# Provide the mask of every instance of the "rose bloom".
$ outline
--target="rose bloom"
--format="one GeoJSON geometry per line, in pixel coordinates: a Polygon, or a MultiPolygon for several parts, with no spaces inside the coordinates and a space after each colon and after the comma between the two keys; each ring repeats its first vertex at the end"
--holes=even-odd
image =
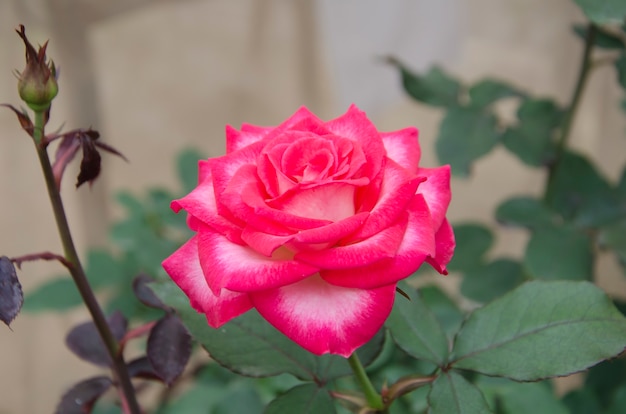
{"type": "Polygon", "coordinates": [[[208,324],[215,328],[253,308],[282,333],[313,354],[331,353],[347,356],[374,336],[392,310],[398,281],[408,277],[425,261],[444,275],[455,245],[453,232],[445,216],[451,197],[449,167],[419,168],[420,148],[415,127],[392,132],[379,132],[362,111],[353,105],[343,116],[325,123],[303,107],[278,127],[261,127],[245,124],[238,130],[227,126],[227,155],[199,162],[199,184],[190,194],[171,203],[174,211],[185,210],[188,214],[188,225],[196,234],[162,263],[164,269],[189,298],[192,306],[207,317],[208,324]]]}

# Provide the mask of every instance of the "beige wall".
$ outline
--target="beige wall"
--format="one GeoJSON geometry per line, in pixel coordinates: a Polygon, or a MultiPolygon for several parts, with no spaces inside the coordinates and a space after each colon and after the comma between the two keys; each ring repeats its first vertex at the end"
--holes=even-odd
{"type": "MultiPolygon", "coordinates": [[[[114,212],[109,194],[120,189],[140,190],[149,185],[174,186],[171,158],[182,147],[192,144],[215,156],[224,152],[223,124],[257,123],[275,125],[304,103],[325,119],[343,112],[329,55],[322,45],[310,2],[278,0],[153,1],[151,6],[127,11],[87,25],[81,39],[67,35],[81,20],[93,18],[95,12],[83,14],[70,0],[1,0],[0,9],[0,102],[18,102],[11,70],[22,66],[22,49],[12,28],[24,21],[31,39],[39,43],[51,36],[50,53],[61,67],[61,88],[51,125],[74,127],[80,119],[100,130],[105,140],[124,152],[131,164],[105,156],[103,178],[90,190],[86,186],[75,193],[70,179],[63,191],[76,240],[84,251],[86,245],[104,243],[105,219],[114,212]],[[95,86],[85,74],[92,62],[95,68],[95,86]],[[70,49],[60,47],[55,39],[63,38],[70,49]],[[75,98],[87,94],[87,103],[75,98]],[[91,96],[97,106],[87,105],[91,96]],[[73,78],[79,86],[68,85],[73,78]]],[[[448,68],[470,82],[492,74],[538,93],[568,101],[582,45],[570,34],[570,23],[582,21],[582,15],[569,0],[510,0],[459,0],[455,20],[445,18],[429,24],[459,32],[454,54],[433,50],[430,58],[448,59],[448,68]],[[461,26],[446,27],[452,21],[461,21],[461,26]]],[[[50,413],[63,390],[94,370],[71,355],[62,342],[68,328],[86,316],[82,311],[60,316],[20,315],[9,330],[0,326],[0,414],[50,413]]],[[[60,249],[30,139],[20,132],[8,110],[0,113],[0,254],[15,256],[35,251],[60,249]]],[[[455,180],[450,214],[453,220],[486,220],[495,228],[491,213],[499,201],[512,194],[540,192],[544,175],[527,169],[500,148],[475,165],[471,180],[455,180]]],[[[626,157],[624,149],[625,126],[616,104],[622,96],[610,68],[601,68],[593,75],[574,129],[573,145],[600,161],[605,174],[615,179],[626,157]]],[[[441,113],[401,98],[370,114],[380,128],[388,130],[414,125],[420,128],[426,166],[436,164],[432,145],[441,113]]],[[[63,269],[50,264],[26,264],[19,275],[26,291],[63,269]]],[[[523,232],[501,229],[496,253],[519,255],[526,239],[523,232]]],[[[599,263],[604,286],[626,292],[611,257],[599,263]]],[[[92,5],[107,4],[84,0],[92,5]]]]}

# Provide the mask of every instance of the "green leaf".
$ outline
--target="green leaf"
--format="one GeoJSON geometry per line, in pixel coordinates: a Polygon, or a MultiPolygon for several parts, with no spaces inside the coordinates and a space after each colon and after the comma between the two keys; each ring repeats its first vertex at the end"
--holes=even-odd
{"type": "Polygon", "coordinates": [[[500,138],[496,117],[492,114],[483,112],[477,108],[467,107],[451,107],[446,114],[441,124],[438,138],[436,144],[436,150],[439,160],[443,164],[450,164],[453,175],[468,176],[470,168],[472,162],[490,152],[500,138]]]}
{"type": "Polygon", "coordinates": [[[536,228],[554,224],[556,220],[554,213],[547,208],[540,200],[530,197],[521,196],[509,199],[500,204],[496,211],[496,218],[501,224],[532,228],[536,228]]]}
{"type": "MultiPolygon", "coordinates": [[[[324,355],[315,357],[315,376],[320,382],[325,383],[337,378],[351,375],[353,372],[349,364],[345,358],[335,355],[324,355]]],[[[369,342],[357,349],[357,353],[363,366],[367,367],[375,361],[382,352],[385,339],[385,332],[382,328],[369,342]]]]}
{"type": "Polygon", "coordinates": [[[389,58],[389,62],[400,69],[404,90],[415,100],[434,106],[438,106],[447,107],[457,105],[461,88],[460,83],[451,77],[438,67],[432,67],[426,75],[421,75],[414,73],[409,70],[400,62],[393,58],[389,58]]]}
{"type": "Polygon", "coordinates": [[[530,413],[537,414],[570,414],[567,408],[561,401],[560,402],[546,383],[518,383],[512,382],[497,396],[505,414],[526,414],[530,413]]]}
{"type": "Polygon", "coordinates": [[[74,308],[82,303],[81,297],[73,281],[69,275],[65,275],[43,283],[34,290],[25,294],[25,299],[22,310],[29,312],[55,311],[62,312],[74,308]]]}
{"type": "Polygon", "coordinates": [[[613,250],[622,264],[626,264],[626,219],[625,219],[607,226],[601,229],[598,238],[600,244],[613,250]]]}
{"type": "Polygon", "coordinates": [[[626,361],[622,359],[613,359],[615,360],[605,361],[591,368],[585,380],[584,389],[592,391],[597,398],[600,404],[604,406],[608,406],[613,397],[617,388],[626,383],[626,361]]]}
{"type": "Polygon", "coordinates": [[[456,334],[464,318],[464,315],[454,301],[449,298],[439,287],[432,285],[419,288],[419,291],[421,299],[434,315],[450,339],[456,334]]]}
{"type": "Polygon", "coordinates": [[[613,397],[612,403],[607,411],[605,411],[605,414],[623,414],[626,410],[626,386],[624,385],[618,388],[613,397]]]}
{"type": "MultiPolygon", "coordinates": [[[[168,401],[165,405],[160,407],[157,414],[194,414],[198,413],[199,407],[203,407],[205,413],[212,413],[215,405],[224,398],[225,391],[224,388],[220,388],[201,383],[196,382],[191,389],[182,394],[172,401],[168,401]]],[[[119,410],[115,413],[119,414],[119,410]]]]}
{"type": "Polygon", "coordinates": [[[622,22],[626,14],[626,3],[622,0],[574,0],[582,10],[589,20],[597,24],[616,23],[622,22]]]}
{"type": "Polygon", "coordinates": [[[493,243],[494,237],[490,230],[486,227],[479,224],[467,223],[463,224],[457,224],[453,225],[456,242],[455,254],[447,267],[449,271],[463,271],[481,264],[483,256],[489,249],[493,243]]]}
{"type": "Polygon", "coordinates": [[[216,406],[212,413],[213,414],[226,414],[261,413],[263,409],[263,404],[257,391],[253,383],[241,381],[235,384],[237,386],[229,388],[229,391],[216,406]]]}
{"type": "Polygon", "coordinates": [[[483,108],[487,107],[498,100],[505,98],[523,96],[523,94],[510,85],[500,81],[491,79],[483,79],[468,89],[471,105],[479,108],[483,108]]]}
{"type": "Polygon", "coordinates": [[[310,380],[315,379],[316,365],[316,359],[314,355],[306,351],[280,333],[268,323],[254,310],[248,312],[232,320],[218,329],[211,328],[207,323],[206,318],[190,307],[189,300],[179,288],[171,281],[150,284],[151,288],[162,301],[176,310],[181,319],[191,334],[209,353],[213,359],[232,371],[246,376],[257,377],[271,376],[283,373],[290,373],[298,378],[310,380]]]}
{"type": "Polygon", "coordinates": [[[526,248],[524,264],[531,277],[547,280],[592,280],[593,270],[594,257],[592,241],[588,235],[571,226],[553,227],[546,226],[535,230],[526,248]]]}
{"type": "Polygon", "coordinates": [[[561,399],[568,409],[570,414],[580,414],[599,413],[603,411],[598,400],[592,391],[586,388],[583,388],[569,392],[561,399]]]}
{"type": "Polygon", "coordinates": [[[620,176],[620,179],[617,186],[617,190],[622,197],[622,198],[626,198],[626,167],[625,165],[620,176]]]}
{"type": "Polygon", "coordinates": [[[429,404],[429,414],[483,414],[492,412],[480,390],[466,380],[460,375],[453,371],[441,373],[432,385],[428,398],[429,404]]]}
{"type": "Polygon", "coordinates": [[[553,136],[554,131],[562,121],[563,113],[553,101],[545,99],[527,99],[518,107],[517,116],[519,121],[517,125],[507,129],[502,137],[504,146],[526,164],[532,166],[542,166],[551,162],[555,155],[555,146],[553,136]]]}
{"type": "Polygon", "coordinates": [[[178,177],[182,185],[184,194],[193,190],[198,185],[198,161],[207,158],[203,153],[195,149],[187,149],[178,154],[176,163],[177,167],[178,177]]]}
{"type": "Polygon", "coordinates": [[[289,390],[272,401],[265,409],[264,414],[282,414],[286,413],[313,414],[326,413],[331,414],[336,412],[334,404],[327,390],[320,388],[315,384],[304,384],[295,387],[289,390]]]}
{"type": "Polygon", "coordinates": [[[441,367],[446,364],[448,353],[448,340],[441,326],[420,297],[419,293],[410,288],[407,284],[402,284],[401,289],[407,294],[411,293],[411,301],[403,297],[398,297],[386,324],[394,340],[403,351],[416,358],[430,361],[441,367]]]}
{"type": "MultiPolygon", "coordinates": [[[[599,48],[603,49],[616,50],[624,49],[625,46],[621,38],[599,27],[596,27],[596,33],[594,41],[594,45],[599,48]]],[[[586,39],[588,30],[586,25],[578,24],[573,25],[573,29],[577,36],[584,40],[586,39]]]]}
{"type": "Polygon", "coordinates": [[[104,286],[125,282],[129,285],[127,276],[124,270],[110,253],[102,250],[90,250],[87,255],[85,271],[93,288],[97,289],[104,286]]]}
{"type": "Polygon", "coordinates": [[[142,216],[144,209],[142,203],[134,195],[129,192],[125,191],[119,191],[115,196],[118,203],[125,207],[130,216],[142,216]]]}
{"type": "Polygon", "coordinates": [[[617,74],[618,81],[622,88],[626,89],[626,54],[622,53],[615,62],[615,66],[617,74]]]}
{"type": "Polygon", "coordinates": [[[481,303],[488,302],[506,293],[521,284],[524,280],[524,276],[522,267],[518,262],[508,259],[498,259],[484,266],[468,270],[464,275],[461,286],[461,292],[465,297],[481,303]]]}
{"type": "Polygon", "coordinates": [[[586,369],[605,359],[610,358],[622,352],[626,346],[626,320],[602,290],[587,282],[556,281],[552,282],[535,281],[527,283],[472,313],[464,324],[455,341],[450,365],[456,368],[467,369],[489,375],[501,376],[520,381],[534,381],[550,377],[566,375],[586,369]]]}
{"type": "Polygon", "coordinates": [[[598,226],[614,220],[621,214],[618,191],[613,189],[606,179],[602,177],[593,164],[584,156],[567,151],[555,168],[552,182],[549,183],[546,198],[547,205],[555,211],[559,212],[566,220],[571,220],[582,226],[598,226]]]}
{"type": "Polygon", "coordinates": [[[563,402],[569,411],[569,414],[581,414],[598,413],[602,412],[602,408],[595,395],[591,391],[586,388],[582,388],[580,389],[568,392],[563,398],[563,402]]]}

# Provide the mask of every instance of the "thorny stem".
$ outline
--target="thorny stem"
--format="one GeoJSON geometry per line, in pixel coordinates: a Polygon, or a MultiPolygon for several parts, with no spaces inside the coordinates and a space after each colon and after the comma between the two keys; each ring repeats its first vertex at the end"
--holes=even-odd
{"type": "Polygon", "coordinates": [[[364,393],[369,407],[377,410],[383,413],[386,411],[384,405],[381,395],[376,390],[370,380],[356,352],[354,352],[348,359],[349,364],[359,385],[364,393]]]}
{"type": "Polygon", "coordinates": [[[572,125],[587,81],[590,70],[593,65],[591,58],[594,42],[597,32],[597,28],[593,23],[589,23],[587,27],[584,50],[580,65],[577,81],[570,103],[567,108],[564,119],[556,145],[555,162],[549,166],[548,177],[546,187],[546,195],[549,193],[553,185],[555,174],[561,161],[569,139],[572,125]]]}
{"type": "Polygon", "coordinates": [[[66,261],[70,264],[69,269],[72,277],[100,335],[110,357],[113,362],[112,368],[123,394],[123,398],[128,408],[128,414],[141,414],[132,383],[123,357],[118,351],[118,344],[110,329],[103,312],[98,303],[86,277],[84,270],[80,261],[72,238],[60,193],[57,187],[44,140],[45,110],[43,111],[35,111],[35,126],[33,136],[55,218],[59,234],[63,247],[66,261]]]}

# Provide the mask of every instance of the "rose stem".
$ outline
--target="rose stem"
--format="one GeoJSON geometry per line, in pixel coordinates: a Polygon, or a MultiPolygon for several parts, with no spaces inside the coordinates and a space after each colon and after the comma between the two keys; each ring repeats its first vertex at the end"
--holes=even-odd
{"type": "Polygon", "coordinates": [[[118,352],[118,344],[110,329],[103,312],[98,303],[88,281],[74,245],[59,190],[56,185],[52,169],[44,140],[45,110],[41,111],[35,111],[35,122],[33,136],[55,218],[59,234],[63,247],[66,260],[71,264],[69,271],[75,283],[111,358],[113,362],[112,368],[132,414],[137,414],[141,413],[123,356],[118,352]]]}
{"type": "Polygon", "coordinates": [[[597,32],[597,27],[591,22],[587,27],[584,50],[581,61],[576,85],[570,103],[567,108],[564,121],[557,141],[555,157],[554,161],[549,167],[545,198],[552,188],[555,174],[562,159],[570,135],[571,129],[580,100],[587,81],[590,70],[592,67],[591,54],[597,32]]]}
{"type": "Polygon", "coordinates": [[[355,352],[347,359],[359,385],[363,391],[367,400],[369,407],[378,410],[384,410],[384,405],[381,397],[378,393],[371,382],[356,352],[355,352]]]}

